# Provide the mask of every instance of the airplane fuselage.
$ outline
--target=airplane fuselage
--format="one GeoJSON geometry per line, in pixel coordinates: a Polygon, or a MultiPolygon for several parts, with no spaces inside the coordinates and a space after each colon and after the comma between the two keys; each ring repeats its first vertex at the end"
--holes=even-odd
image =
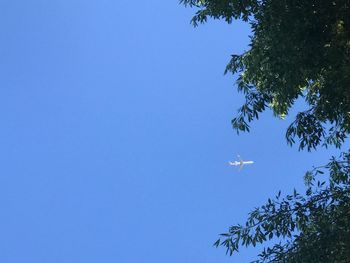
{"type": "Polygon", "coordinates": [[[255,162],[251,161],[235,161],[233,162],[229,162],[230,165],[235,166],[242,166],[248,164],[252,164],[255,162]]]}

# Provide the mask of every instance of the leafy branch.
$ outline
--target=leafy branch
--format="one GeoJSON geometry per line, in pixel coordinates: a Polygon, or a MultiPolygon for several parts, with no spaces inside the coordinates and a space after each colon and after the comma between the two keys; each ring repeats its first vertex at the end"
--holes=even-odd
{"type": "Polygon", "coordinates": [[[281,198],[281,192],[278,193],[274,199],[268,199],[267,203],[249,213],[249,217],[244,225],[238,224],[230,227],[228,232],[221,234],[219,239],[214,244],[215,247],[221,246],[226,248],[226,253],[231,255],[239,250],[240,246],[255,246],[259,243],[261,244],[269,240],[280,238],[281,242],[270,248],[265,249],[260,253],[260,258],[257,262],[294,262],[292,261],[277,261],[279,260],[298,256],[297,250],[304,239],[305,235],[314,235],[320,223],[325,220],[330,226],[337,227],[334,223],[334,215],[337,215],[338,219],[349,215],[350,207],[350,185],[349,168],[350,152],[342,153],[340,160],[332,158],[330,162],[323,166],[315,168],[308,172],[311,177],[311,181],[307,182],[308,188],[304,196],[300,195],[295,189],[291,195],[281,198]],[[321,171],[327,169],[331,175],[329,183],[317,181],[316,177],[321,171]],[[328,217],[332,217],[332,220],[328,220],[328,217]]]}

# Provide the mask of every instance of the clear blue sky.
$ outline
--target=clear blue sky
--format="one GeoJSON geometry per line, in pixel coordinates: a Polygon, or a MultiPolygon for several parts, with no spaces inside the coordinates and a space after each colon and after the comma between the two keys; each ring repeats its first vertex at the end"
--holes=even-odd
{"type": "Polygon", "coordinates": [[[212,22],[195,29],[188,23],[194,10],[186,9],[176,1],[78,0],[0,0],[0,160],[0,262],[7,263],[35,262],[40,263],[150,262],[155,263],[202,262],[244,262],[255,258],[255,249],[247,249],[234,258],[226,257],[223,249],[214,249],[212,245],[218,234],[225,231],[232,224],[242,222],[252,207],[262,204],[279,190],[302,189],[302,174],[314,164],[323,164],[328,158],[329,152],[303,153],[287,146],[284,139],[285,128],[290,120],[284,121],[274,119],[268,111],[259,122],[254,123],[252,132],[238,137],[231,128],[230,121],[243,100],[241,95],[236,93],[233,76],[222,76],[231,54],[246,50],[249,28],[239,22],[229,26],[222,22],[212,22]],[[243,158],[255,160],[255,164],[239,172],[226,164],[239,153],[243,158]]]}

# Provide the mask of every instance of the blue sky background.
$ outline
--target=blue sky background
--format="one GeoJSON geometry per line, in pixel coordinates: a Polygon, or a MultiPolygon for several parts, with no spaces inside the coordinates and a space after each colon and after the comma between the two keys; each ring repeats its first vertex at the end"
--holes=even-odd
{"type": "Polygon", "coordinates": [[[316,153],[299,152],[285,144],[284,133],[290,119],[284,121],[273,118],[270,111],[263,115],[260,121],[253,124],[252,132],[238,137],[231,128],[230,121],[243,101],[242,95],[236,93],[233,76],[222,76],[231,53],[240,53],[247,47],[249,28],[240,22],[229,26],[216,20],[194,29],[189,23],[194,10],[183,8],[177,1],[75,0],[30,1],[0,0],[0,179],[0,263],[35,262],[93,263],[98,262],[169,262],[246,262],[255,258],[256,250],[248,249],[233,258],[226,256],[224,249],[214,249],[212,245],[219,233],[226,231],[231,224],[242,222],[253,207],[262,204],[279,190],[289,192],[295,187],[303,189],[302,177],[304,172],[313,165],[324,164],[333,151],[320,150],[316,153]],[[227,165],[227,161],[235,159],[236,154],[255,161],[254,165],[247,167],[241,172],[227,165]]]}

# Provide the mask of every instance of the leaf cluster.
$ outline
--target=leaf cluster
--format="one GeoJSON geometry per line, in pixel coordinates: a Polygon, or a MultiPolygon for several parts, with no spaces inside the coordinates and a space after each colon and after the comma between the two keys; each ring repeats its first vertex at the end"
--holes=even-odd
{"type": "Polygon", "coordinates": [[[300,149],[314,149],[319,145],[340,147],[349,133],[350,129],[350,0],[321,1],[283,0],[180,0],[184,5],[197,8],[197,11],[191,22],[195,25],[206,22],[208,18],[222,19],[229,23],[236,19],[240,19],[250,24],[252,31],[251,39],[248,50],[242,54],[233,55],[224,72],[238,73],[239,77],[237,81],[238,89],[244,93],[247,102],[239,109],[238,116],[232,120],[233,127],[237,132],[244,131],[249,131],[249,123],[258,118],[259,114],[269,108],[277,116],[284,118],[298,98],[303,98],[307,106],[306,110],[298,114],[295,120],[289,127],[286,134],[287,141],[290,145],[298,142],[300,149]]]}
{"type": "Polygon", "coordinates": [[[349,262],[350,256],[350,151],[342,154],[339,160],[333,157],[328,164],[322,167],[318,167],[306,173],[305,178],[307,189],[304,195],[299,194],[295,189],[292,194],[282,197],[280,192],[272,199],[268,199],[267,203],[253,210],[244,225],[238,224],[230,227],[227,233],[223,233],[213,245],[225,247],[227,252],[231,255],[239,250],[243,246],[255,246],[259,243],[263,244],[270,239],[277,243],[271,247],[267,247],[260,253],[256,263],[269,262],[282,262],[286,263],[297,262],[349,262]],[[328,183],[317,180],[318,176],[326,172],[330,175],[328,183]]]}

